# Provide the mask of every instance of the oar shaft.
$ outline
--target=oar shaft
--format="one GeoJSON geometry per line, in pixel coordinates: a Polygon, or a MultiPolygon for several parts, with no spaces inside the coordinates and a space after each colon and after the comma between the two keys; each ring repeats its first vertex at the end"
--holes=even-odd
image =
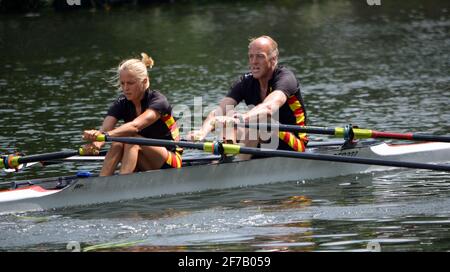
{"type": "Polygon", "coordinates": [[[245,154],[249,154],[263,156],[272,156],[285,157],[305,159],[311,160],[315,160],[350,163],[374,165],[394,167],[401,167],[418,169],[423,169],[443,171],[450,171],[450,165],[445,165],[431,164],[410,162],[398,161],[393,161],[376,159],[364,158],[359,158],[344,156],[322,154],[306,153],[295,152],[280,150],[275,150],[268,152],[261,151],[260,149],[241,147],[240,152],[245,154]]]}
{"type": "Polygon", "coordinates": [[[395,139],[414,140],[419,141],[425,141],[446,142],[450,142],[450,136],[440,135],[431,135],[416,133],[405,133],[385,132],[376,131],[372,130],[372,138],[376,138],[395,139]]]}
{"type": "MultiPolygon", "coordinates": [[[[350,163],[375,165],[397,167],[414,168],[443,171],[450,171],[450,165],[443,165],[411,162],[397,161],[392,161],[377,159],[363,158],[359,158],[344,156],[320,154],[306,153],[290,151],[276,150],[266,150],[257,148],[243,147],[231,144],[222,144],[223,150],[225,154],[246,154],[273,157],[272,156],[296,158],[303,159],[327,161],[350,163]]],[[[106,141],[114,141],[118,142],[142,145],[158,146],[171,147],[176,146],[197,149],[209,152],[213,151],[217,147],[215,143],[208,142],[204,143],[180,142],[167,140],[127,137],[106,137],[106,141]]]]}
{"type": "Polygon", "coordinates": [[[179,142],[167,140],[147,138],[127,137],[105,137],[99,136],[96,141],[119,142],[132,144],[152,146],[172,147],[179,146],[179,147],[197,149],[203,150],[204,145],[203,143],[185,142],[179,142]]]}
{"type": "Polygon", "coordinates": [[[276,130],[280,131],[284,131],[300,133],[304,133],[319,134],[330,135],[334,136],[335,134],[335,129],[333,128],[322,127],[304,126],[291,125],[277,124],[265,124],[251,123],[248,123],[244,124],[237,124],[238,127],[243,127],[257,129],[276,130]]]}
{"type": "MultiPolygon", "coordinates": [[[[96,156],[86,155],[82,148],[81,148],[77,150],[54,152],[34,155],[24,156],[14,156],[16,155],[2,156],[0,158],[0,169],[5,168],[17,168],[19,165],[27,163],[38,162],[65,160],[70,161],[80,161],[80,159],[74,157],[79,156],[85,156],[87,160],[100,160],[101,157],[96,156]]],[[[106,151],[101,151],[99,155],[104,156],[106,153],[106,151]]],[[[103,160],[102,156],[101,160],[103,160]]]]}
{"type": "Polygon", "coordinates": [[[77,155],[79,155],[79,151],[61,151],[63,152],[45,153],[47,154],[32,155],[28,156],[18,157],[18,163],[21,164],[26,163],[39,161],[54,160],[61,159],[77,155]]]}
{"type": "Polygon", "coordinates": [[[81,154],[78,152],[80,151],[63,151],[59,152],[47,153],[43,154],[26,156],[16,156],[12,155],[8,156],[4,156],[0,158],[0,168],[13,168],[17,167],[21,164],[33,162],[61,159],[81,154]]]}
{"type": "MultiPolygon", "coordinates": [[[[406,133],[388,132],[384,132],[373,130],[356,128],[352,128],[354,134],[354,138],[359,139],[373,138],[390,139],[395,139],[417,141],[425,141],[446,142],[450,142],[450,136],[442,135],[434,135],[418,133],[406,133]]],[[[276,124],[263,124],[249,123],[247,124],[237,124],[237,126],[250,128],[261,129],[285,131],[291,132],[316,134],[336,136],[337,137],[345,137],[345,128],[338,127],[332,128],[325,127],[303,126],[292,125],[276,124]]]]}

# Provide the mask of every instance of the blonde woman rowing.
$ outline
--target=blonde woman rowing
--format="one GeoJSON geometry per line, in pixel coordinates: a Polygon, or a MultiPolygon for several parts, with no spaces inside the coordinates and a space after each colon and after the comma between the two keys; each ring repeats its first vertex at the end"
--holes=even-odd
{"type": "MultiPolygon", "coordinates": [[[[117,72],[122,94],[111,104],[100,130],[84,130],[83,139],[93,142],[83,148],[92,154],[101,149],[105,142],[95,142],[99,135],[106,134],[112,137],[141,137],[174,140],[179,141],[179,131],[172,115],[172,108],[165,96],[158,91],[150,89],[150,80],[147,67],[151,68],[154,63],[153,59],[143,52],[142,59],[129,59],[121,62],[117,72]],[[116,127],[119,120],[124,120],[124,125],[116,127]]],[[[148,146],[143,146],[113,142],[105,158],[100,175],[105,176],[113,175],[120,161],[120,174],[126,174],[138,171],[144,171],[165,168],[181,168],[181,149],[168,149],[164,147],[148,146]]]]}

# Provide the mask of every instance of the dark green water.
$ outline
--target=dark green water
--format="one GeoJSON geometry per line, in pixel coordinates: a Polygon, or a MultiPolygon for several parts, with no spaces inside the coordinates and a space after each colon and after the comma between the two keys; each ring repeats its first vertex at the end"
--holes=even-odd
{"type": "MultiPolygon", "coordinates": [[[[37,16],[5,15],[0,16],[0,148],[3,154],[13,151],[35,154],[76,148],[83,143],[80,136],[83,129],[99,126],[108,106],[119,93],[108,81],[115,66],[123,59],[148,52],[157,62],[151,73],[151,86],[162,91],[178,109],[193,108],[195,97],[202,98],[203,110],[225,95],[232,81],[245,71],[248,38],[264,34],[273,36],[280,45],[280,62],[294,70],[300,80],[311,124],[318,126],[340,126],[350,123],[374,129],[404,132],[419,131],[436,134],[450,134],[450,7],[447,1],[382,1],[381,6],[368,6],[365,1],[329,1],[218,2],[200,5],[180,4],[131,7],[96,12],[82,11],[60,14],[45,10],[37,16]]],[[[385,251],[449,251],[450,177],[448,173],[408,170],[397,171],[303,182],[295,181],[281,184],[207,192],[48,212],[27,214],[32,217],[0,216],[0,250],[23,250],[56,251],[65,250],[66,242],[76,240],[87,246],[109,242],[132,242],[129,246],[108,250],[173,250],[320,251],[324,250],[351,251],[365,250],[369,241],[379,242],[385,251]],[[289,204],[294,196],[303,196],[311,201],[289,204]]],[[[73,164],[67,163],[10,174],[0,173],[1,181],[70,174],[80,170],[98,171],[99,165],[73,164]]]]}

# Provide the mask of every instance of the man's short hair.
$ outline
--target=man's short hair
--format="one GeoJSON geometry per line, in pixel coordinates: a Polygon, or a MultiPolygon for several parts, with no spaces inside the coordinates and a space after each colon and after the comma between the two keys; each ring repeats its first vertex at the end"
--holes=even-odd
{"type": "Polygon", "coordinates": [[[276,41],[269,36],[265,35],[263,35],[259,37],[253,37],[249,39],[249,46],[247,47],[251,47],[250,46],[254,41],[258,39],[263,38],[269,41],[271,49],[270,54],[270,55],[275,54],[276,57],[278,57],[279,53],[278,49],[278,45],[276,41]]]}

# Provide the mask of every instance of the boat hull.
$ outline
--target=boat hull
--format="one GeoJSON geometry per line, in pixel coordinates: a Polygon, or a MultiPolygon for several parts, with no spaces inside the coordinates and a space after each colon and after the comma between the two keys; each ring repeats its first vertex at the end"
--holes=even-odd
{"type": "MultiPolygon", "coordinates": [[[[63,189],[57,190],[42,190],[31,194],[25,190],[32,190],[27,188],[0,193],[0,214],[17,212],[47,210],[49,209],[119,201],[182,193],[188,193],[209,190],[258,185],[278,182],[300,180],[308,180],[333,177],[371,171],[386,170],[390,167],[369,165],[275,157],[241,161],[190,166],[177,169],[168,169],[105,177],[79,178],[63,189]],[[22,189],[23,193],[11,198],[11,192],[19,193],[22,189]],[[4,194],[10,194],[8,199],[4,194]]],[[[335,149],[320,150],[320,153],[357,157],[416,162],[445,162],[450,161],[450,144],[436,143],[390,146],[383,143],[368,147],[355,148],[342,150],[335,149]]],[[[319,150],[310,150],[317,153],[319,150]]]]}

